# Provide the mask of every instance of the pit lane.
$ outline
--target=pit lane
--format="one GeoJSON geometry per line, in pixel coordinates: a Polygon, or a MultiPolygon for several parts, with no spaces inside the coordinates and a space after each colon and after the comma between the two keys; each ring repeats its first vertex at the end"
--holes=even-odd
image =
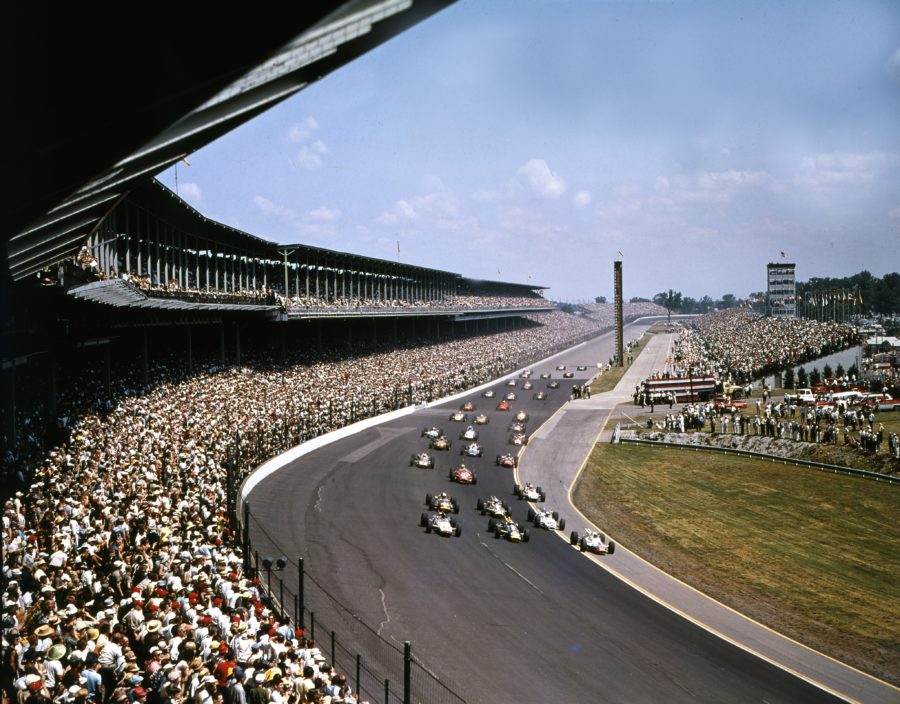
{"type": "MultiPolygon", "coordinates": [[[[512,544],[486,533],[487,519],[474,510],[477,497],[495,494],[508,502],[516,519],[524,522],[528,505],[513,497],[514,472],[494,466],[494,456],[510,450],[507,427],[513,414],[494,410],[506,388],[501,379],[490,386],[498,393],[494,399],[466,396],[491,417],[491,424],[479,427],[485,457],[465,460],[478,474],[478,485],[464,487],[448,482],[447,469],[461,460],[457,435],[465,425],[447,420],[463,399],[424,409],[330,444],[302,457],[260,482],[249,496],[253,514],[264,529],[252,531],[254,545],[264,552],[268,535],[277,540],[279,553],[305,556],[307,570],[338,599],[389,640],[412,641],[418,658],[470,702],[592,701],[605,702],[810,702],[839,701],[808,683],[716,637],[640,594],[544,530],[533,530],[529,544],[512,544]],[[418,525],[426,493],[444,489],[460,499],[460,539],[426,534],[418,525]],[[443,428],[454,441],[450,452],[436,452],[436,470],[409,468],[408,456],[427,447],[420,430],[433,424],[443,428]]],[[[522,391],[518,377],[513,411],[524,408],[530,415],[528,430],[532,433],[567,400],[569,388],[588,379],[597,361],[609,359],[614,341],[609,334],[532,366],[534,390],[522,391]],[[561,385],[545,402],[532,400],[532,394],[547,385],[538,375],[548,370],[561,385]],[[588,365],[590,370],[565,381],[555,365],[588,365]]],[[[561,505],[547,505],[567,518],[568,528],[579,527],[571,510],[561,505]]],[[[628,327],[627,338],[636,337],[651,321],[628,327]]]]}

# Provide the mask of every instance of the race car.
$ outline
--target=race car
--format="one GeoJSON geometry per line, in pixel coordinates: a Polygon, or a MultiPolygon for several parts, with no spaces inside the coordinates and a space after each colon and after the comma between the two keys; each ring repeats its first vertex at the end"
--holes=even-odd
{"type": "Polygon", "coordinates": [[[466,429],[460,432],[459,437],[460,439],[470,441],[476,441],[479,435],[478,431],[474,429],[473,425],[469,425],[466,429]]]}
{"type": "Polygon", "coordinates": [[[509,513],[509,506],[494,495],[486,499],[479,498],[475,508],[480,511],[482,515],[488,514],[493,517],[497,518],[501,518],[505,516],[509,513]]]}
{"type": "Polygon", "coordinates": [[[563,374],[563,378],[565,379],[569,379],[574,378],[574,372],[568,371],[563,374]]]}
{"type": "Polygon", "coordinates": [[[533,373],[531,369],[526,369],[528,370],[525,370],[520,373],[520,377],[523,378],[527,379],[531,377],[533,373]]]}
{"type": "Polygon", "coordinates": [[[524,423],[529,420],[529,415],[523,410],[518,410],[514,416],[514,420],[517,422],[524,423]]]}
{"type": "Polygon", "coordinates": [[[475,410],[476,408],[473,402],[467,401],[461,405],[460,409],[463,411],[470,412],[475,410]]]}
{"type": "Polygon", "coordinates": [[[550,379],[552,375],[549,373],[543,373],[539,375],[541,379],[550,379]]]}
{"type": "Polygon", "coordinates": [[[474,423],[480,425],[487,425],[490,421],[489,417],[485,413],[481,413],[476,415],[474,419],[474,423]]]}
{"type": "Polygon", "coordinates": [[[461,534],[461,529],[455,518],[442,512],[437,512],[430,515],[423,512],[420,518],[420,526],[425,528],[426,533],[435,533],[447,537],[454,536],[459,537],[461,534]]]}
{"type": "Polygon", "coordinates": [[[562,371],[566,370],[566,365],[562,365],[561,363],[561,365],[557,365],[556,368],[557,371],[562,371]]]}
{"type": "Polygon", "coordinates": [[[423,428],[421,435],[423,437],[427,437],[430,439],[434,439],[443,436],[444,433],[442,429],[435,427],[431,427],[429,428],[423,428]]]}
{"type": "Polygon", "coordinates": [[[449,470],[449,480],[461,484],[477,484],[477,475],[468,468],[465,464],[461,464],[457,468],[449,470]]]}
{"type": "Polygon", "coordinates": [[[528,381],[527,381],[522,385],[522,389],[528,391],[526,390],[530,390],[534,387],[533,386],[532,382],[528,381]]]}
{"type": "Polygon", "coordinates": [[[504,399],[508,401],[514,401],[518,398],[515,392],[510,392],[505,395],[504,399]]]}
{"type": "Polygon", "coordinates": [[[493,532],[495,539],[499,539],[503,537],[512,542],[528,542],[530,539],[530,535],[527,529],[514,521],[511,516],[507,515],[500,519],[490,518],[488,525],[488,531],[493,532]]]}
{"type": "Polygon", "coordinates": [[[431,439],[429,444],[430,448],[434,450],[445,451],[449,450],[453,442],[445,436],[442,435],[436,438],[431,439]]]}
{"type": "Polygon", "coordinates": [[[536,486],[530,483],[526,483],[524,486],[517,484],[514,485],[514,494],[520,499],[533,502],[542,502],[546,500],[546,494],[540,486],[536,486]]]}
{"type": "Polygon", "coordinates": [[[539,391],[533,395],[533,399],[536,400],[542,401],[546,401],[548,397],[546,392],[542,391],[539,391]]]}
{"type": "Polygon", "coordinates": [[[570,535],[570,545],[577,545],[582,552],[591,552],[597,554],[613,554],[615,551],[615,544],[612,540],[608,540],[605,535],[590,528],[587,528],[584,537],[579,537],[578,531],[572,531],[570,535]]]}
{"type": "Polygon", "coordinates": [[[510,405],[508,401],[504,400],[502,400],[497,406],[497,410],[500,411],[509,411],[510,409],[510,405]]]}
{"type": "Polygon", "coordinates": [[[552,381],[548,382],[547,387],[549,389],[558,389],[559,387],[559,382],[557,381],[552,381]]]}
{"type": "Polygon", "coordinates": [[[529,508],[528,513],[528,521],[533,523],[536,527],[543,528],[547,530],[565,530],[566,523],[564,518],[560,518],[558,512],[552,512],[548,510],[536,510],[533,508],[529,508]]]}
{"type": "Polygon", "coordinates": [[[460,451],[460,456],[473,457],[482,457],[483,453],[483,447],[476,442],[472,442],[463,447],[460,451]]]}
{"type": "Polygon", "coordinates": [[[513,433],[524,433],[526,427],[525,423],[518,421],[513,421],[509,427],[509,431],[513,433]]]}
{"type": "Polygon", "coordinates": [[[498,466],[506,468],[516,468],[518,464],[518,458],[510,452],[505,454],[496,456],[495,463],[498,466]]]}
{"type": "Polygon", "coordinates": [[[409,466],[430,469],[434,468],[435,463],[434,458],[424,451],[423,453],[414,454],[410,456],[409,466]]]}
{"type": "Polygon", "coordinates": [[[587,371],[588,367],[585,365],[578,365],[577,367],[577,371],[587,371]]]}
{"type": "Polygon", "coordinates": [[[438,494],[427,493],[425,499],[425,503],[431,510],[446,513],[459,513],[459,505],[457,500],[445,492],[441,492],[438,494]]]}
{"type": "Polygon", "coordinates": [[[518,384],[517,383],[515,379],[508,379],[505,385],[508,387],[514,387],[518,384]]]}
{"type": "Polygon", "coordinates": [[[462,411],[455,411],[449,415],[449,420],[453,422],[468,422],[468,417],[466,413],[462,411]]]}
{"type": "Polygon", "coordinates": [[[491,389],[488,389],[481,394],[485,398],[493,398],[495,395],[495,391],[491,389]]]}
{"type": "Polygon", "coordinates": [[[509,438],[509,443],[516,446],[524,446],[528,444],[528,436],[523,433],[512,433],[509,438]]]}

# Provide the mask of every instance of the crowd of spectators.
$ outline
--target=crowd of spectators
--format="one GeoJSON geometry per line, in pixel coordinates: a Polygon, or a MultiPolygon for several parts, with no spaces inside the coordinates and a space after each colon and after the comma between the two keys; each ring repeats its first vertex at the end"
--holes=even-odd
{"type": "Polygon", "coordinates": [[[26,457],[11,458],[24,485],[3,507],[3,694],[15,704],[211,704],[357,702],[356,696],[315,645],[294,629],[265,599],[256,578],[244,573],[242,556],[228,516],[226,462],[239,446],[247,468],[295,443],[346,424],[359,417],[438,397],[479,383],[597,330],[595,324],[560,312],[541,316],[542,325],[480,337],[347,354],[345,350],[310,354],[284,366],[265,359],[247,367],[208,371],[191,376],[173,364],[156,364],[149,388],[122,379],[112,399],[96,385],[73,384],[72,398],[81,401],[59,419],[67,438],[32,466],[26,457]]]}
{"type": "Polygon", "coordinates": [[[540,296],[456,295],[447,295],[438,300],[420,299],[409,300],[334,296],[328,299],[320,296],[293,296],[289,298],[276,294],[278,305],[289,312],[298,312],[307,310],[352,309],[383,309],[400,308],[432,311],[437,310],[500,309],[511,308],[544,308],[554,305],[540,296]]]}
{"type": "MultiPolygon", "coordinates": [[[[609,327],[615,325],[615,306],[611,303],[593,303],[579,305],[585,316],[598,322],[601,327],[609,327]]],[[[651,302],[623,302],[623,318],[627,320],[648,316],[665,316],[668,311],[663,307],[651,302]]]]}
{"type": "Polygon", "coordinates": [[[855,332],[850,325],[793,318],[768,317],[740,309],[731,309],[705,315],[689,323],[676,339],[673,349],[674,376],[686,375],[690,367],[694,374],[712,374],[722,379],[744,383],[791,366],[821,357],[852,345],[856,340],[855,332]]]}
{"type": "Polygon", "coordinates": [[[840,401],[831,406],[804,406],[782,400],[772,401],[759,398],[748,402],[746,410],[734,405],[719,404],[711,402],[686,404],[680,409],[667,414],[655,424],[657,428],[675,432],[698,431],[708,430],[711,434],[733,434],[763,436],[800,442],[840,445],[873,454],[881,454],[883,447],[892,458],[900,459],[900,442],[896,433],[886,434],[883,424],[876,423],[874,412],[860,408],[854,408],[840,401]]]}

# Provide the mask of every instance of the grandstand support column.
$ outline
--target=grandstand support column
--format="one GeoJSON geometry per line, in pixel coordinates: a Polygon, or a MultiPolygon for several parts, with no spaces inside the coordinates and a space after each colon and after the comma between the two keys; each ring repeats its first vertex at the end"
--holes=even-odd
{"type": "Polygon", "coordinates": [[[4,357],[2,364],[2,389],[3,405],[2,412],[3,418],[2,439],[4,449],[14,453],[16,446],[16,409],[15,386],[15,374],[16,360],[11,357],[4,357]]]}
{"type": "Polygon", "coordinates": [[[240,323],[235,321],[235,364],[237,368],[241,368],[241,346],[240,323]]]}
{"type": "Polygon", "coordinates": [[[146,327],[141,329],[142,368],[142,376],[144,385],[149,384],[149,354],[148,331],[146,327]]]}
{"type": "Polygon", "coordinates": [[[46,372],[47,386],[44,408],[45,424],[51,431],[51,435],[57,427],[57,388],[56,365],[56,354],[51,350],[46,356],[46,362],[47,368],[46,372]]]}
{"type": "Polygon", "coordinates": [[[192,338],[192,330],[191,326],[187,326],[186,334],[186,338],[187,366],[189,374],[193,372],[192,338]]]}
{"type": "Polygon", "coordinates": [[[108,399],[111,395],[111,342],[109,339],[103,346],[104,350],[103,354],[104,356],[104,387],[108,399]]]}

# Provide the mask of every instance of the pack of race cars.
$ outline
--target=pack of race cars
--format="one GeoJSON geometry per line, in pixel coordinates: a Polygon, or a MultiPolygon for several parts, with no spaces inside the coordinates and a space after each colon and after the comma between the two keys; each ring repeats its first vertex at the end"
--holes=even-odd
{"type": "MultiPolygon", "coordinates": [[[[531,529],[565,532],[567,521],[556,512],[537,505],[546,501],[546,494],[540,486],[526,483],[513,485],[513,495],[529,504],[526,523],[516,521],[507,502],[497,496],[477,497],[475,510],[488,518],[486,529],[496,540],[505,539],[514,543],[525,543],[531,540],[531,529]]],[[[490,424],[490,416],[482,411],[475,416],[477,406],[471,401],[467,401],[447,417],[451,423],[467,424],[457,433],[463,462],[455,463],[447,470],[448,481],[462,486],[478,484],[477,472],[465,462],[484,457],[484,448],[479,442],[479,426],[490,424]]],[[[419,524],[426,532],[448,537],[460,537],[461,529],[457,516],[460,511],[460,498],[442,491],[426,494],[425,501],[428,511],[421,513],[419,524]]],[[[522,409],[514,412],[508,427],[508,443],[514,447],[495,456],[495,467],[513,469],[518,468],[518,452],[528,444],[529,437],[525,429],[530,416],[522,409]]],[[[615,543],[589,527],[582,535],[573,530],[569,535],[569,543],[581,551],[604,555],[614,553],[615,543]]],[[[483,398],[502,397],[496,410],[511,412],[518,395],[508,387],[532,390],[531,370],[520,373],[523,383],[511,378],[503,383],[507,390],[488,389],[481,394],[483,398]]],[[[434,451],[449,450],[452,442],[440,427],[422,428],[421,436],[428,441],[428,449],[434,451]]],[[[410,456],[409,466],[425,469],[435,469],[435,456],[424,451],[410,456]]],[[[540,378],[550,380],[545,390],[535,392],[532,399],[542,401],[548,399],[548,393],[560,385],[546,372],[540,378]]],[[[565,379],[573,376],[562,364],[557,367],[565,379]]]]}

